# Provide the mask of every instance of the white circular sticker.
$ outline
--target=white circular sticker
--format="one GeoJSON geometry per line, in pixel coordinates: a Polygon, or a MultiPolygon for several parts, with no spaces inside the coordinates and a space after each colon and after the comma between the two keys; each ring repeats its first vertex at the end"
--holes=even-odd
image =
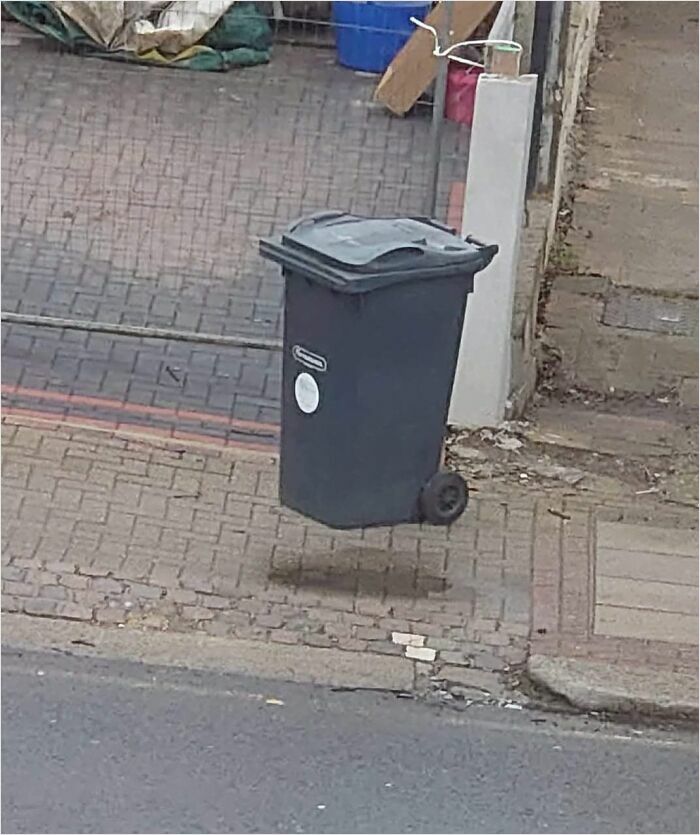
{"type": "Polygon", "coordinates": [[[320,395],[318,385],[312,375],[306,372],[302,372],[296,378],[294,387],[296,402],[303,413],[310,414],[315,412],[319,405],[320,395]]]}

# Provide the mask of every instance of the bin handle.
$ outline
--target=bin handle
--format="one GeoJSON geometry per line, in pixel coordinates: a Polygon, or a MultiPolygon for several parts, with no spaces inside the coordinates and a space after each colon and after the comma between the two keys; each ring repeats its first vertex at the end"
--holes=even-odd
{"type": "Polygon", "coordinates": [[[472,235],[469,234],[464,237],[465,242],[469,243],[473,245],[482,249],[487,249],[493,246],[498,246],[496,245],[489,245],[479,240],[472,235]]]}
{"type": "Polygon", "coordinates": [[[425,224],[449,233],[454,234],[455,230],[454,228],[441,223],[427,216],[418,215],[420,216],[412,216],[411,220],[425,224]]]}
{"type": "Polygon", "coordinates": [[[288,228],[288,232],[296,231],[300,227],[303,225],[313,225],[324,220],[328,220],[346,215],[346,213],[338,210],[331,210],[329,211],[321,211],[298,219],[290,224],[288,228]]]}
{"type": "Polygon", "coordinates": [[[485,260],[484,266],[488,266],[498,252],[500,247],[496,244],[486,244],[470,235],[465,236],[465,242],[469,243],[479,248],[479,250],[483,253],[485,260]]]}

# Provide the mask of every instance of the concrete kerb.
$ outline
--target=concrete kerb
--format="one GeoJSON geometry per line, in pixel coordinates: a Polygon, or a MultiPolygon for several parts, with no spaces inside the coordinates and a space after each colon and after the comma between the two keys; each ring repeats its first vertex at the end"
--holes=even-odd
{"type": "Polygon", "coordinates": [[[626,669],[616,665],[593,661],[533,654],[528,658],[526,670],[532,682],[558,696],[562,697],[573,706],[581,710],[625,714],[633,714],[663,718],[698,720],[698,682],[695,676],[664,671],[626,669]]]}
{"type": "Polygon", "coordinates": [[[135,661],[147,664],[260,677],[266,679],[348,689],[361,689],[421,695],[435,691],[452,693],[452,698],[480,701],[509,699],[510,692],[499,673],[467,668],[443,667],[436,675],[434,665],[410,657],[350,652],[334,648],[319,648],[306,645],[285,645],[231,637],[218,637],[199,632],[171,632],[101,625],[15,613],[3,612],[1,622],[2,647],[15,650],[52,650],[82,657],[135,661]]]}
{"type": "MultiPolygon", "coordinates": [[[[198,633],[169,633],[131,629],[110,628],[88,624],[5,613],[1,621],[3,647],[18,650],[52,650],[90,658],[138,661],[146,664],[221,672],[324,686],[410,693],[420,689],[416,683],[426,676],[425,665],[406,658],[344,652],[339,650],[304,646],[285,646],[232,638],[219,638],[198,633]]],[[[527,674],[534,683],[563,698],[574,707],[580,710],[698,721],[697,679],[689,675],[632,671],[604,663],[534,655],[527,660],[527,674]]]]}
{"type": "Polygon", "coordinates": [[[218,637],[197,633],[177,633],[103,627],[90,624],[4,613],[1,620],[2,647],[20,650],[53,650],[79,656],[116,660],[134,660],[147,664],[247,675],[268,679],[329,686],[390,691],[413,692],[415,688],[416,664],[404,657],[374,655],[367,653],[348,653],[340,650],[305,646],[268,644],[260,641],[218,637]]]}

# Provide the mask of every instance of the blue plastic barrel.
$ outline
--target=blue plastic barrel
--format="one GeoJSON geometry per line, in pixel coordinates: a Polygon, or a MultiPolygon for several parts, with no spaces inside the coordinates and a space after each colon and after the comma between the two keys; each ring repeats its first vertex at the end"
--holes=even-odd
{"type": "Polygon", "coordinates": [[[416,28],[409,18],[425,19],[431,7],[432,3],[398,0],[379,2],[352,2],[348,0],[336,0],[332,5],[332,17],[335,28],[337,53],[339,63],[352,69],[379,73],[385,70],[416,28]]]}

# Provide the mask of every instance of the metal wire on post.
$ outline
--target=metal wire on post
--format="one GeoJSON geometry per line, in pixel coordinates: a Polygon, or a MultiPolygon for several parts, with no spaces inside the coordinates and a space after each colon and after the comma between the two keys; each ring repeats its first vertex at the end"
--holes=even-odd
{"type": "MultiPolygon", "coordinates": [[[[435,84],[432,119],[431,141],[429,153],[428,168],[429,181],[427,189],[426,206],[426,214],[430,217],[434,217],[436,209],[442,139],[448,71],[448,58],[439,58],[438,69],[435,84]]],[[[452,0],[443,0],[442,5],[445,11],[441,16],[439,35],[440,42],[446,44],[451,41],[452,0]]]]}
{"type": "Polygon", "coordinates": [[[435,85],[428,167],[428,181],[425,212],[429,216],[434,216],[436,210],[444,119],[449,60],[454,61],[466,66],[484,69],[484,64],[452,53],[461,48],[469,46],[492,47],[510,47],[522,55],[523,49],[521,44],[511,40],[495,38],[477,39],[451,43],[453,33],[451,28],[452,16],[452,0],[443,0],[441,5],[446,11],[441,17],[440,24],[438,29],[412,16],[411,20],[417,27],[430,31],[434,39],[433,55],[440,60],[435,85]]]}

